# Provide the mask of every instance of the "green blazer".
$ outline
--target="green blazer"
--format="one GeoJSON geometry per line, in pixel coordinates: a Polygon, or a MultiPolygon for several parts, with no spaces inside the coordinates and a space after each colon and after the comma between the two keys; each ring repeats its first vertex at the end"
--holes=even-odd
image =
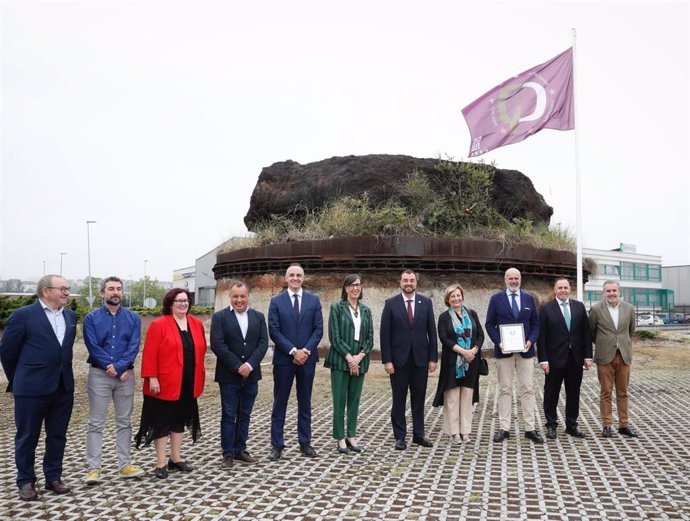
{"type": "Polygon", "coordinates": [[[370,309],[360,302],[359,309],[361,321],[360,328],[359,351],[355,351],[354,342],[354,325],[347,300],[341,300],[331,305],[328,324],[330,347],[325,363],[325,367],[337,370],[350,372],[345,356],[349,354],[354,355],[363,350],[365,355],[360,364],[360,374],[366,373],[370,364],[369,355],[374,345],[373,330],[373,322],[370,309]]]}

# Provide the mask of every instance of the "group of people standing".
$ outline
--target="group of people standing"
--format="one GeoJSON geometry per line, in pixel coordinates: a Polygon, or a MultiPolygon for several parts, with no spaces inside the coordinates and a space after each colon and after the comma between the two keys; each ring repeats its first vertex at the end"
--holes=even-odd
{"type": "MultiPolygon", "coordinates": [[[[638,436],[629,424],[627,398],[635,320],[633,306],[620,300],[620,288],[615,280],[604,283],[604,299],[587,314],[583,304],[570,298],[569,280],[560,277],[553,286],[556,298],[537,309],[534,297],[521,290],[521,273],[513,267],[505,272],[506,288],[491,296],[484,326],[494,346],[499,386],[499,427],[492,440],[500,443],[510,436],[513,382],[516,377],[526,437],[536,443],[545,443],[535,424],[536,401],[533,389],[534,354],[545,374],[544,398],[547,438],[556,438],[558,397],[564,381],[566,391],[565,432],[577,438],[586,436],[578,427],[579,395],[583,372],[595,362],[601,387],[600,402],[604,438],[613,436],[611,395],[615,386],[620,435],[638,436]],[[514,332],[517,325],[523,334],[518,353],[503,337],[504,326],[514,332]]],[[[269,338],[274,342],[270,461],[280,460],[285,447],[284,428],[291,389],[296,386],[298,443],[302,455],[315,458],[311,428],[311,397],[323,328],[322,307],[318,296],[302,288],[305,276],[300,264],[290,264],[285,273],[286,290],[271,298],[267,321],[262,313],[250,307],[250,287],[238,280],[229,289],[230,305],[211,316],[210,347],[216,356],[215,381],[219,384],[221,401],[220,439],[223,467],[259,461],[247,451],[250,422],[269,338]]],[[[407,269],[399,276],[400,292],[385,301],[380,322],[381,359],[390,381],[392,395],[391,420],[396,450],[407,450],[406,407],[410,395],[413,443],[428,448],[434,444],[425,436],[424,412],[428,375],[436,370],[439,357],[437,339],[441,341],[441,366],[433,406],[443,406],[443,431],[454,445],[469,440],[473,406],[479,399],[479,375],[485,372],[482,356],[484,332],[477,313],[465,305],[463,287],[451,284],[444,292],[445,309],[436,320],[431,299],[417,293],[418,274],[407,269]]],[[[0,356],[15,403],[15,459],[20,499],[36,500],[35,452],[43,424],[47,435],[43,468],[46,489],[60,495],[71,491],[62,480],[62,461],[74,398],[72,362],[77,315],[65,307],[70,290],[64,277],[49,274],[38,281],[38,301],[11,314],[0,343],[0,356]]],[[[192,472],[193,466],[182,457],[183,432],[188,429],[194,442],[201,433],[197,400],[205,386],[206,338],[202,322],[189,315],[192,295],[184,288],[173,288],[163,297],[162,316],[151,323],[144,344],[141,367],[144,397],[140,426],[134,438],[137,448],[154,443],[156,458],[154,476],[163,480],[171,472],[192,472]]],[[[83,327],[89,367],[87,383],[89,410],[86,444],[86,485],[100,483],[102,435],[110,402],[114,403],[118,475],[123,478],[141,477],[146,471],[131,463],[132,415],[135,386],[134,363],[140,345],[141,319],[122,305],[123,283],[118,277],[107,277],[101,284],[102,306],[86,315],[83,327]]],[[[329,368],[333,403],[332,433],[337,454],[364,450],[356,435],[360,398],[374,343],[374,325],[371,309],[363,303],[362,277],[352,273],[343,280],[340,300],[331,305],[328,322],[329,349],[324,366],[329,368]]]]}

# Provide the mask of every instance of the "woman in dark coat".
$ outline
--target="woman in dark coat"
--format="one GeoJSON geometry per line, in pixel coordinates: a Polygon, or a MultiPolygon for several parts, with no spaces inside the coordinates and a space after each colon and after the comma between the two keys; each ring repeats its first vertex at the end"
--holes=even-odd
{"type": "Polygon", "coordinates": [[[442,346],[441,367],[436,395],[432,406],[443,406],[444,433],[450,436],[451,443],[458,444],[467,441],[471,427],[473,404],[479,402],[479,370],[484,333],[476,312],[463,306],[464,292],[462,287],[456,284],[445,289],[444,302],[449,308],[438,317],[438,333],[442,346]]]}

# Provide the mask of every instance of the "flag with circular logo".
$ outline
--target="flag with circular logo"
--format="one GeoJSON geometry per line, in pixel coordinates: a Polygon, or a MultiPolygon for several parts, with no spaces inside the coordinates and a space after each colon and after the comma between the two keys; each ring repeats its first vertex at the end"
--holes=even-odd
{"type": "Polygon", "coordinates": [[[499,147],[519,142],[545,128],[559,130],[570,130],[574,128],[573,50],[570,48],[551,60],[523,72],[501,83],[467,106],[462,111],[469,128],[471,137],[470,157],[478,156],[499,147]]]}

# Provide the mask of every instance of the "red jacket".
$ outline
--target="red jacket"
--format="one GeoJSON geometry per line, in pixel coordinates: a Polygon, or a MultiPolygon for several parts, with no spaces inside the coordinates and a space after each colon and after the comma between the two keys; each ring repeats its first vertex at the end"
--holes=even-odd
{"type": "MultiPolygon", "coordinates": [[[[143,394],[163,400],[174,401],[179,399],[182,380],[183,358],[183,350],[182,341],[173,315],[165,315],[153,321],[150,326],[146,335],[142,358],[141,375],[144,379],[143,394]],[[150,377],[157,377],[160,385],[160,393],[156,395],[150,392],[149,381],[150,377]]],[[[195,369],[193,394],[195,398],[202,394],[205,382],[205,374],[204,359],[207,346],[203,324],[200,320],[188,315],[187,322],[195,345],[195,369]]]]}

